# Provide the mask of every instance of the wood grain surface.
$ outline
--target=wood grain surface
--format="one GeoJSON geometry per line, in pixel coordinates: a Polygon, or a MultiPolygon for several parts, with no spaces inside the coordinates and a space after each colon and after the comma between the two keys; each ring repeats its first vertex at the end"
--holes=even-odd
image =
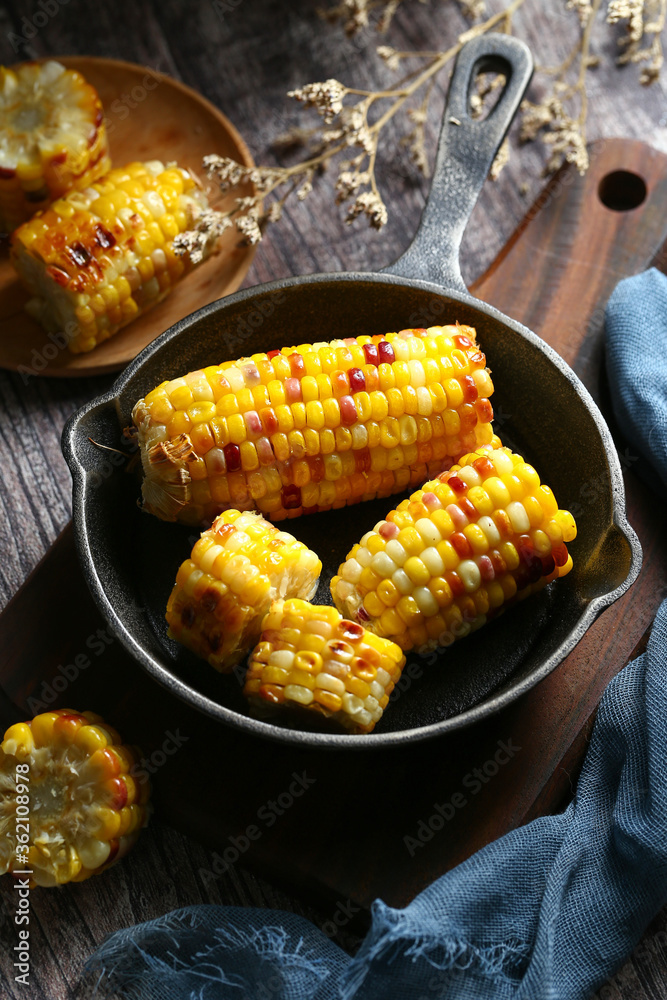
{"type": "MultiPolygon", "coordinates": [[[[375,39],[368,33],[352,42],[319,21],[310,2],[295,0],[289,6],[270,0],[226,5],[226,13],[205,2],[195,8],[177,2],[92,5],[72,0],[18,53],[12,46],[32,11],[20,3],[6,4],[0,12],[0,60],[9,63],[28,56],[77,52],[129,59],[169,73],[201,91],[234,121],[259,161],[271,160],[270,140],[303,117],[284,98],[285,90],[309,80],[333,75],[357,86],[375,86],[389,78],[371,54],[375,39]]],[[[13,986],[9,955],[14,942],[10,892],[1,892],[7,915],[1,927],[0,990],[3,996],[55,1000],[75,995],[85,957],[107,933],[182,905],[204,901],[282,907],[306,914],[350,946],[363,927],[364,913],[347,899],[319,900],[315,910],[292,890],[281,891],[243,869],[243,856],[224,875],[215,875],[212,851],[155,820],[131,857],[103,878],[60,892],[32,895],[34,957],[30,993],[13,986]]],[[[30,379],[0,373],[1,542],[0,592],[7,603],[68,519],[71,483],[59,451],[59,433],[68,414],[109,384],[105,378],[65,381],[30,379]]],[[[427,184],[415,177],[391,131],[378,177],[392,212],[389,225],[379,237],[361,226],[344,227],[333,204],[330,177],[323,178],[310,200],[292,207],[260,248],[246,283],[315,270],[380,267],[406,247],[417,223],[427,184]]],[[[537,148],[518,150],[496,184],[486,186],[466,236],[463,264],[468,281],[483,272],[509,238],[542,186],[537,148]]],[[[626,135],[667,148],[664,89],[640,89],[631,69],[619,73],[606,64],[615,44],[603,31],[605,62],[591,77],[590,137],[626,135]]],[[[600,1000],[659,998],[667,993],[667,911],[657,916],[632,958],[599,992],[600,1000]]],[[[430,6],[407,4],[387,41],[399,48],[425,48],[450,43],[464,24],[453,4],[433,0],[430,6]]],[[[530,42],[541,61],[550,65],[563,58],[574,35],[560,0],[528,4],[517,20],[517,31],[530,42]]],[[[428,144],[434,150],[443,97],[438,91],[429,117],[428,144]]],[[[590,357],[582,358],[582,371],[599,371],[599,333],[592,339],[590,357]]],[[[62,583],[76,594],[75,569],[63,567],[62,583]]],[[[581,259],[590,262],[599,248],[584,245],[581,259]]],[[[564,790],[569,787],[568,760],[559,775],[564,790]]],[[[43,608],[35,607],[32,628],[39,629],[43,608]]],[[[573,294],[571,306],[575,324],[579,301],[573,294]]],[[[637,629],[649,621],[652,609],[647,607],[637,629]]],[[[509,303],[497,302],[511,314],[509,303]]]]}

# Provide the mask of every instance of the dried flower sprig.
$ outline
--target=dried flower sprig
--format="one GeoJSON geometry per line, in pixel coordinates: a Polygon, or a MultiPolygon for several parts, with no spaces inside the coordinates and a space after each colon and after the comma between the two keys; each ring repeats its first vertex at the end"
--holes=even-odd
{"type": "Polygon", "coordinates": [[[556,67],[541,67],[542,72],[553,77],[552,89],[541,102],[535,104],[527,100],[522,103],[520,138],[523,142],[535,140],[539,135],[550,149],[550,154],[544,169],[545,174],[550,174],[559,168],[564,161],[574,164],[580,173],[584,174],[590,165],[586,144],[587,97],[586,84],[587,71],[597,63],[590,53],[592,29],[602,0],[567,0],[566,8],[576,10],[582,29],[581,37],[561,64],[556,67]],[[576,62],[577,74],[573,83],[567,83],[567,75],[576,62]],[[568,107],[578,99],[579,110],[576,118],[568,112],[568,107]]]}
{"type": "MultiPolygon", "coordinates": [[[[376,28],[379,33],[386,33],[398,9],[405,0],[343,0],[332,7],[318,10],[319,16],[331,23],[341,23],[347,36],[352,36],[370,25],[373,12],[379,10],[379,15],[376,21],[376,28]]],[[[484,16],[486,8],[486,0],[457,0],[458,5],[464,14],[472,20],[476,20],[484,16]]],[[[424,4],[430,0],[418,0],[424,4]]]]}
{"type": "Polygon", "coordinates": [[[643,63],[640,73],[640,83],[645,86],[653,83],[659,76],[664,60],[661,37],[665,24],[667,9],[667,0],[610,0],[607,13],[607,23],[615,24],[623,21],[627,21],[627,33],[619,39],[619,44],[624,50],[618,58],[618,64],[643,63]]]}
{"type": "MultiPolygon", "coordinates": [[[[403,109],[410,127],[399,141],[417,170],[427,176],[429,168],[425,137],[428,106],[438,74],[450,63],[469,39],[495,29],[511,33],[513,16],[528,0],[510,0],[505,8],[468,27],[447,50],[405,52],[383,43],[376,51],[391,72],[403,74],[392,88],[374,91],[353,89],[334,79],[304,85],[288,94],[318,114],[321,122],[314,128],[293,128],[275,144],[284,147],[300,146],[308,151],[305,159],[290,166],[245,167],[231,160],[215,156],[205,157],[204,168],[226,194],[249,182],[254,185],[256,194],[237,198],[232,208],[222,213],[217,224],[224,229],[234,224],[246,242],[259,243],[267,224],[280,220],[286,200],[294,194],[299,201],[309,197],[315,178],[338,158],[334,184],[337,203],[346,205],[348,224],[363,215],[375,230],[386,224],[388,215],[377,185],[375,171],[380,139],[388,123],[403,109]],[[403,70],[407,61],[417,69],[403,70]],[[412,99],[422,93],[417,105],[412,99]]],[[[593,28],[603,0],[560,0],[576,17],[580,26],[579,39],[559,66],[539,68],[550,84],[538,102],[524,101],[519,139],[525,142],[540,138],[550,151],[544,171],[549,174],[568,161],[583,173],[589,165],[586,147],[587,73],[597,62],[591,50],[593,28]]],[[[663,62],[660,34],[665,24],[667,0],[608,0],[607,19],[610,23],[627,22],[627,34],[622,37],[620,63],[642,63],[641,82],[647,84],[656,80],[663,62]]],[[[321,14],[331,23],[340,23],[349,35],[370,26],[372,14],[380,31],[386,29],[403,0],[342,0],[321,14]]],[[[502,76],[485,74],[480,77],[470,103],[473,116],[480,116],[494,91],[505,83],[502,76]]],[[[461,10],[472,20],[484,16],[485,0],[455,0],[461,10]]],[[[505,140],[489,173],[495,179],[509,159],[509,144],[505,140]]],[[[187,247],[194,237],[184,233],[180,241],[187,247]]]]}
{"type": "MultiPolygon", "coordinates": [[[[258,243],[268,223],[280,220],[285,202],[293,193],[301,201],[310,194],[315,176],[340,154],[348,151],[348,158],[340,158],[335,182],[336,200],[339,204],[347,203],[346,221],[350,223],[361,216],[365,217],[372,228],[380,229],[387,223],[388,213],[377,186],[375,170],[379,139],[384,128],[413,95],[424,88],[421,104],[406,111],[412,128],[402,141],[417,169],[427,175],[428,169],[424,129],[428,105],[437,73],[456,56],[467,40],[509,23],[511,16],[527,0],[512,0],[507,8],[461,34],[454,45],[442,52],[401,53],[385,47],[384,57],[390,68],[400,68],[404,59],[417,57],[422,66],[403,75],[394,88],[375,92],[350,88],[334,79],[308,84],[288,94],[317,113],[323,121],[319,129],[293,130],[281,138],[282,147],[301,141],[311,146],[311,153],[305,160],[288,167],[245,167],[227,158],[207,156],[202,163],[208,176],[215,179],[224,194],[247,182],[255,185],[256,196],[236,199],[235,205],[223,215],[228,224],[234,224],[247,242],[258,243]],[[276,197],[266,210],[260,204],[274,193],[276,197]],[[389,103],[383,112],[376,111],[380,102],[389,103]]],[[[362,7],[367,11],[371,7],[362,0],[345,0],[336,16],[342,11],[359,16],[362,7]]],[[[463,4],[471,15],[480,4],[463,4]]],[[[385,0],[377,4],[385,11],[385,0]]],[[[181,240],[184,246],[188,241],[184,236],[181,240]]]]}
{"type": "Polygon", "coordinates": [[[175,253],[180,256],[188,252],[193,265],[201,262],[224,231],[232,225],[232,220],[222,213],[211,209],[206,209],[200,213],[191,229],[175,236],[172,245],[175,253]]]}

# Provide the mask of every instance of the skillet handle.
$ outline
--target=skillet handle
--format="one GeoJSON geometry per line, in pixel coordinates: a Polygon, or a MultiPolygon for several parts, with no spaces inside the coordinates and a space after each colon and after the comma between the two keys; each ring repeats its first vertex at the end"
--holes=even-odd
{"type": "Polygon", "coordinates": [[[532,76],[533,60],[529,48],[519,39],[504,34],[490,33],[471,40],[461,49],[454,68],[442,124],[431,189],[415,238],[409,247],[394,263],[382,270],[387,273],[430,281],[452,290],[467,291],[460,272],[459,254],[463,233],[493,161],[511,123],[532,76]],[[496,104],[486,118],[477,121],[470,116],[469,101],[477,74],[487,71],[502,73],[506,78],[506,83],[496,104]]]}

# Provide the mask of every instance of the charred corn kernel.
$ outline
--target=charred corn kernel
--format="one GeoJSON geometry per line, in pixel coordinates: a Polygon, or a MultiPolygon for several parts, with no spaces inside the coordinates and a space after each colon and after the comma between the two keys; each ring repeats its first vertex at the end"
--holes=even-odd
{"type": "MultiPolygon", "coordinates": [[[[131,196],[121,189],[125,172],[115,170],[80,191],[73,191],[18,228],[12,236],[11,261],[32,297],[25,308],[51,332],[62,332],[72,353],[87,351],[117,332],[120,328],[164,298],[183,274],[194,265],[188,252],[179,257],[173,250],[173,238],[189,227],[209,206],[205,195],[188,172],[177,167],[166,170],[159,160],[129,165],[134,170],[132,190],[144,193],[131,196]],[[165,206],[156,189],[173,186],[173,174],[179,174],[182,193],[176,195],[183,209],[181,226],[171,215],[166,223],[165,206]],[[93,309],[88,302],[93,301],[102,308],[93,309]],[[161,227],[154,221],[159,214],[161,227]]],[[[186,380],[180,380],[182,392],[169,395],[174,409],[187,409],[193,400],[186,380]]],[[[212,251],[216,237],[212,232],[202,248],[202,260],[212,251]]],[[[201,382],[204,373],[195,373],[201,382]]]]}
{"type": "Polygon", "coordinates": [[[390,695],[401,674],[405,661],[402,651],[392,642],[368,632],[359,624],[345,619],[331,607],[317,606],[295,598],[273,602],[263,621],[262,639],[250,656],[244,691],[252,710],[259,715],[269,715],[279,709],[307,710],[311,717],[316,713],[353,733],[370,733],[381,717],[390,695]],[[271,665],[276,658],[288,664],[284,677],[278,678],[271,665]],[[309,651],[308,639],[320,639],[320,652],[309,651]]]}
{"type": "MultiPolygon", "coordinates": [[[[76,71],[51,60],[43,63],[27,62],[14,70],[0,67],[0,231],[9,232],[72,188],[81,191],[110,169],[110,162],[101,102],[95,89],[76,71]]],[[[63,218],[70,218],[75,212],[73,205],[63,198],[57,204],[63,218]]]]}
{"type": "Polygon", "coordinates": [[[195,544],[190,557],[181,565],[168,603],[166,616],[170,635],[222,672],[230,672],[256,642],[261,630],[261,622],[272,601],[279,595],[310,598],[316,589],[322,565],[316,554],[288,533],[281,531],[258,514],[231,509],[221,514],[210,529],[204,532],[195,544]]]}
{"type": "Polygon", "coordinates": [[[78,713],[69,708],[37,715],[32,721],[9,727],[0,746],[0,874],[19,869],[33,869],[29,885],[56,886],[73,880],[81,881],[99,872],[124,856],[133,845],[148,818],[149,783],[132,778],[130,772],[136,770],[139,757],[134,750],[121,744],[119,734],[91,712],[78,713]],[[131,827],[125,819],[134,810],[131,827]],[[29,828],[28,839],[20,832],[29,828]]]}
{"type": "MultiPolygon", "coordinates": [[[[275,520],[396,492],[428,475],[436,475],[467,450],[492,441],[492,431],[473,406],[479,395],[473,373],[487,370],[472,329],[450,326],[390,333],[381,338],[360,337],[288,348],[212,366],[160,385],[137,403],[132,414],[142,454],[144,509],[166,520],[210,524],[221,508],[211,488],[211,503],[196,502],[196,479],[192,474],[208,436],[196,434],[192,428],[206,422],[216,445],[224,450],[226,467],[219,476],[237,474],[246,481],[253,472],[238,449],[245,441],[256,445],[260,465],[278,470],[280,486],[261,494],[247,486],[247,509],[256,509],[275,520]],[[226,420],[224,441],[216,421],[226,420]],[[450,421],[439,414],[449,405],[450,421]],[[193,395],[193,385],[206,395],[193,395]],[[259,440],[267,443],[260,455],[259,440]],[[442,385],[443,367],[449,374],[442,385]],[[188,421],[178,418],[185,411],[188,421]]],[[[495,507],[487,496],[483,510],[490,514],[495,507]]]]}
{"type": "Polygon", "coordinates": [[[383,637],[390,638],[405,650],[417,647],[433,648],[476,629],[518,596],[522,598],[572,570],[572,560],[565,543],[576,537],[576,525],[571,513],[558,509],[550,489],[541,485],[536,471],[507,448],[484,446],[462,457],[458,463],[403,501],[356,544],[331,582],[331,591],[338,611],[383,637]],[[490,509],[481,496],[489,498],[493,516],[479,511],[490,509]]]}

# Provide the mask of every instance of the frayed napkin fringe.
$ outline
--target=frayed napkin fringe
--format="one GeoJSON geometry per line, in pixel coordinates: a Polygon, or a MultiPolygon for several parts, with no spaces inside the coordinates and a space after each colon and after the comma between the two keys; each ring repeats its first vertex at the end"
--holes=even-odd
{"type": "Polygon", "coordinates": [[[415,921],[406,919],[404,913],[393,910],[380,901],[373,903],[373,927],[360,952],[344,972],[341,982],[341,1000],[353,1000],[368,975],[372,974],[373,963],[384,959],[388,965],[402,956],[416,962],[423,960],[439,972],[475,969],[482,974],[514,980],[526,966],[531,952],[531,943],[517,939],[485,946],[472,944],[470,941],[440,933],[419,931],[415,921]]]}

